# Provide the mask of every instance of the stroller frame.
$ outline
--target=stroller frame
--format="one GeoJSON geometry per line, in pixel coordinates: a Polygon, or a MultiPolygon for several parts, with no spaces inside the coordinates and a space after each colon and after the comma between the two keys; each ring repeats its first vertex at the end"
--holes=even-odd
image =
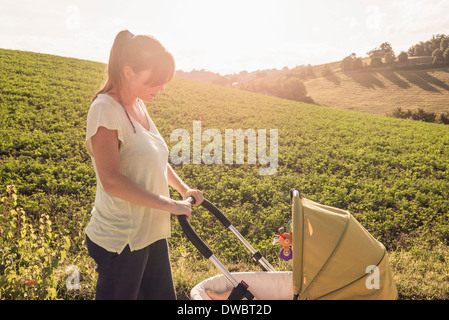
{"type": "MultiPolygon", "coordinates": [[[[245,296],[249,301],[255,298],[248,289],[248,285],[242,281],[239,283],[217,258],[209,247],[203,241],[193,229],[185,215],[178,216],[178,220],[185,235],[205,258],[210,260],[215,267],[220,270],[223,275],[231,282],[234,287],[233,291],[228,299],[231,300],[238,300],[245,296]]],[[[276,272],[275,268],[263,257],[261,253],[252,246],[240,233],[232,224],[228,218],[213,204],[209,200],[204,199],[201,205],[215,216],[224,226],[230,230],[249,251],[252,255],[253,259],[259,263],[264,271],[276,272]]],[[[187,199],[190,203],[194,204],[195,200],[192,196],[187,199]]]]}

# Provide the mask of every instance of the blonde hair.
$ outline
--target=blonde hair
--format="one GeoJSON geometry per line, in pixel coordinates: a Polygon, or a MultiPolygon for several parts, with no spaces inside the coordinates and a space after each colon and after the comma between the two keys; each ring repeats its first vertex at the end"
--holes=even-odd
{"type": "Polygon", "coordinates": [[[107,73],[107,79],[103,87],[92,97],[92,103],[100,93],[108,93],[114,90],[119,91],[122,86],[122,80],[123,70],[125,66],[130,66],[135,73],[149,69],[151,70],[151,85],[156,86],[166,84],[173,78],[175,71],[175,63],[172,54],[165,49],[159,41],[152,36],[144,35],[135,35],[126,29],[117,34],[110,52],[107,73]]]}

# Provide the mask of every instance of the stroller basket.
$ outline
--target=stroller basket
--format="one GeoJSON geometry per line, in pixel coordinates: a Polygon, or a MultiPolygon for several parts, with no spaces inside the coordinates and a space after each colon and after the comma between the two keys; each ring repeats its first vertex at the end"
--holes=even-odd
{"type": "Polygon", "coordinates": [[[394,282],[385,247],[370,234],[348,211],[320,204],[302,197],[297,189],[292,189],[290,193],[293,226],[292,249],[292,272],[277,272],[238,232],[220,210],[205,199],[202,204],[239,238],[262,266],[264,272],[229,273],[217,259],[209,248],[193,230],[185,216],[178,216],[183,231],[196,248],[224,274],[204,280],[191,290],[191,299],[210,299],[204,291],[208,289],[217,292],[227,291],[233,287],[229,300],[245,297],[252,300],[255,295],[259,300],[292,299],[296,300],[311,299],[343,300],[356,299],[369,300],[373,299],[389,300],[397,298],[397,290],[394,282]],[[249,294],[247,283],[252,290],[249,294]]]}

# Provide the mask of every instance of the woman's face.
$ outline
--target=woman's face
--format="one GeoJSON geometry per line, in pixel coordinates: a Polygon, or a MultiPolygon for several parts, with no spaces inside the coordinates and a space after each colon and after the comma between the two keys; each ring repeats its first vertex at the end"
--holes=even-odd
{"type": "Polygon", "coordinates": [[[131,70],[127,75],[130,93],[135,96],[145,101],[152,101],[155,96],[160,92],[164,91],[165,87],[164,85],[154,86],[151,83],[151,71],[152,70],[148,69],[135,73],[131,70]]]}

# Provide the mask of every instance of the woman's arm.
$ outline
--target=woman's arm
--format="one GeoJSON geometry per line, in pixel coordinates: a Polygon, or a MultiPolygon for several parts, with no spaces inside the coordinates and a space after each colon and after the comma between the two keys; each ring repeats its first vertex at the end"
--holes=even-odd
{"type": "Polygon", "coordinates": [[[192,196],[195,198],[195,204],[193,205],[197,206],[201,204],[203,200],[203,195],[201,191],[192,189],[180,179],[170,164],[167,164],[167,174],[168,184],[178,191],[183,197],[184,200],[192,196]]]}
{"type": "Polygon", "coordinates": [[[91,139],[94,157],[99,177],[105,191],[114,195],[124,200],[143,206],[162,210],[170,212],[176,215],[187,215],[189,219],[191,215],[191,206],[189,202],[185,201],[176,201],[164,196],[152,193],[139,185],[122,174],[120,159],[118,148],[118,138],[117,131],[107,129],[104,127],[99,127],[96,133],[91,139]]]}
{"type": "Polygon", "coordinates": [[[167,167],[167,176],[168,184],[176,190],[184,197],[184,193],[185,195],[189,189],[190,189],[188,185],[183,182],[175,172],[170,164],[168,162],[167,167]]]}

